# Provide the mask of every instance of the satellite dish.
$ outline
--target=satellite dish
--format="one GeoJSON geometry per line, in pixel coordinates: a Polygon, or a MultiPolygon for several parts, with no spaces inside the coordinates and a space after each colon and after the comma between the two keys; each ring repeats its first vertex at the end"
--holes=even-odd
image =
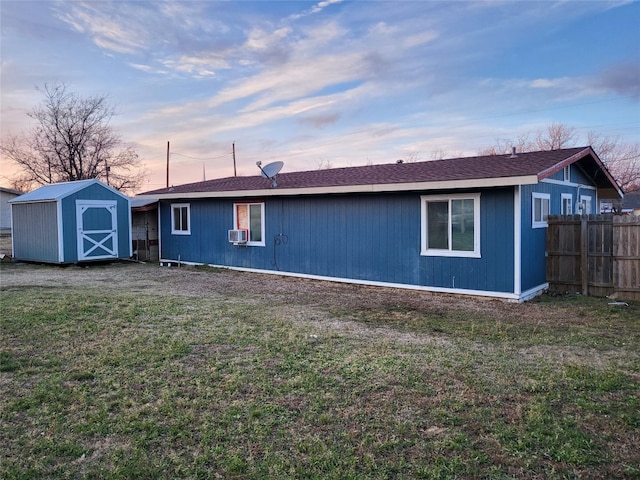
{"type": "Polygon", "coordinates": [[[277,187],[276,177],[285,164],[281,161],[277,161],[266,165],[264,168],[261,166],[261,162],[258,162],[257,165],[260,169],[262,173],[262,177],[272,179],[272,187],[277,187]]]}

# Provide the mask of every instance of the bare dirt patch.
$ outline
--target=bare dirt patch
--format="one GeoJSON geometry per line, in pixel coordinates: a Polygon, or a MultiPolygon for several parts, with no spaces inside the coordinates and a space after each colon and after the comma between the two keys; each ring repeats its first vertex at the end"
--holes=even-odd
{"type": "Polygon", "coordinates": [[[497,321],[524,321],[542,326],[550,322],[583,323],[585,319],[578,312],[562,311],[562,318],[558,319],[558,308],[551,309],[546,305],[534,302],[519,304],[511,303],[500,300],[438,294],[423,291],[367,286],[266,274],[200,267],[161,267],[157,265],[128,262],[104,264],[92,264],[88,266],[50,266],[21,263],[5,264],[0,275],[0,287],[7,288],[18,286],[120,289],[143,294],[167,294],[191,296],[240,296],[246,301],[275,305],[330,307],[346,309],[388,309],[393,311],[391,315],[402,315],[403,311],[416,311],[436,315],[446,315],[450,313],[488,316],[497,321]]]}

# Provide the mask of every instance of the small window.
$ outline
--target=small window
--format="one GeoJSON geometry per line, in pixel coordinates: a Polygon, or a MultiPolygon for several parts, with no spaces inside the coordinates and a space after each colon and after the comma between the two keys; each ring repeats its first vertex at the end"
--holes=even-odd
{"type": "Polygon", "coordinates": [[[573,198],[572,194],[562,194],[561,196],[561,200],[562,204],[561,207],[562,215],[572,215],[573,209],[573,198]]]}
{"type": "Polygon", "coordinates": [[[548,218],[550,210],[550,195],[542,193],[532,193],[532,228],[546,228],[548,225],[548,218]]]}
{"type": "Polygon", "coordinates": [[[580,196],[579,213],[582,215],[588,215],[592,213],[591,207],[592,201],[591,197],[582,195],[580,196]]]}
{"type": "Polygon", "coordinates": [[[614,213],[615,213],[615,201],[612,199],[603,199],[601,200],[600,201],[600,208],[599,210],[601,214],[614,213]]]}
{"type": "Polygon", "coordinates": [[[422,196],[422,231],[421,254],[432,256],[480,257],[480,194],[472,194],[468,195],[432,196],[422,196]]]}
{"type": "Polygon", "coordinates": [[[179,234],[186,235],[190,234],[190,204],[171,204],[172,228],[172,234],[179,234]]]}
{"type": "Polygon", "coordinates": [[[247,245],[261,246],[265,245],[264,236],[265,238],[264,223],[264,203],[243,203],[241,204],[234,204],[234,229],[243,230],[248,230],[248,238],[247,245]]]}
{"type": "Polygon", "coordinates": [[[570,166],[566,166],[563,170],[563,178],[565,182],[569,182],[570,180],[570,166]]]}

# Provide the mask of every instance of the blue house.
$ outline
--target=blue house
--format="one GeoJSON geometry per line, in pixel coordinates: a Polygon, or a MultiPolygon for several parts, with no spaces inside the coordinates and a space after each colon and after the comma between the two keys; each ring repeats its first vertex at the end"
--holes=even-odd
{"type": "Polygon", "coordinates": [[[494,297],[523,302],[547,288],[545,273],[545,242],[547,218],[550,214],[596,213],[599,195],[622,197],[621,190],[591,147],[549,151],[355,167],[278,174],[275,180],[261,176],[224,178],[151,191],[141,196],[159,199],[160,261],[202,264],[259,272],[365,284],[494,297]]]}
{"type": "Polygon", "coordinates": [[[46,185],[28,193],[11,200],[13,257],[18,260],[62,264],[128,258],[132,256],[130,198],[95,179],[46,185]]]}

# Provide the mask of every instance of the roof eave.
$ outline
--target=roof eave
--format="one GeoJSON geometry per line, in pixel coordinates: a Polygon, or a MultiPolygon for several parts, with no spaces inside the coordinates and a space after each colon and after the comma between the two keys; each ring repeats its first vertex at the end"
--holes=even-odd
{"type": "Polygon", "coordinates": [[[611,185],[617,192],[622,199],[623,195],[623,192],[617,182],[610,173],[593,149],[589,146],[577,153],[569,157],[562,161],[557,163],[538,174],[538,179],[542,180],[551,176],[565,167],[577,162],[583,158],[591,156],[602,171],[611,185]]]}
{"type": "MultiPolygon", "coordinates": [[[[217,191],[156,194],[148,196],[158,199],[213,198],[261,197],[280,196],[318,195],[327,194],[374,193],[437,190],[464,189],[513,186],[531,184],[535,184],[539,181],[536,175],[523,176],[442,181],[380,184],[312,187],[296,188],[277,188],[254,190],[217,191]]],[[[137,198],[147,198],[147,195],[138,195],[137,198]]]]}

